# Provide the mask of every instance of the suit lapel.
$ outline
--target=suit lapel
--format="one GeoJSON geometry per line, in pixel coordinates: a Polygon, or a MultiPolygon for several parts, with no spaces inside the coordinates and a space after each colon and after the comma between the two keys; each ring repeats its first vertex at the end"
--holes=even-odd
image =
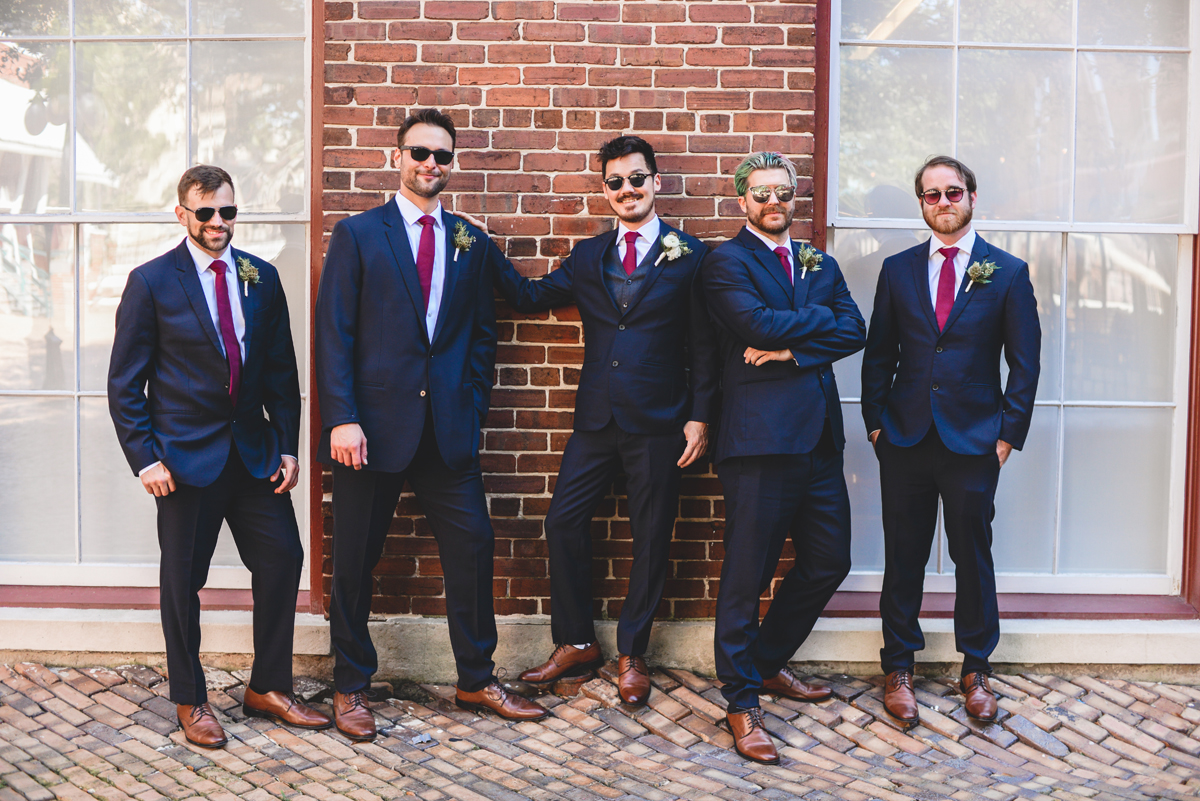
{"type": "MultiPolygon", "coordinates": [[[[970,278],[965,272],[943,332],[950,329],[969,302],[979,293],[981,286],[977,286],[971,291],[964,291],[969,284],[970,278]]],[[[968,266],[985,259],[990,249],[980,235],[976,234],[975,244],[968,260],[968,266]]]]}
{"type": "Polygon", "coordinates": [[[813,274],[811,270],[803,279],[798,257],[799,241],[791,240],[790,244],[793,272],[794,290],[793,301],[793,309],[800,309],[805,305],[811,280],[813,280],[813,274]]]}
{"type": "Polygon", "coordinates": [[[647,293],[658,277],[666,267],[668,260],[664,258],[656,264],[662,251],[661,244],[661,238],[673,230],[664,223],[660,223],[659,239],[651,243],[651,247],[639,266],[647,269],[647,274],[641,282],[636,295],[630,301],[626,314],[632,312],[634,308],[647,293]]]}
{"type": "Polygon", "coordinates": [[[237,293],[242,307],[244,322],[243,346],[246,357],[244,361],[249,360],[254,324],[254,314],[257,303],[257,294],[254,284],[247,285],[240,279],[237,261],[239,256],[245,257],[245,255],[231,248],[231,255],[234,261],[235,271],[235,281],[237,285],[237,293]]]}
{"type": "Polygon", "coordinates": [[[219,354],[223,353],[204,293],[200,283],[195,263],[188,248],[185,239],[175,251],[176,267],[180,272],[179,278],[184,292],[188,299],[195,313],[202,328],[219,354]]]}
{"type": "Polygon", "coordinates": [[[794,298],[794,288],[791,282],[785,274],[777,257],[760,239],[743,227],[738,233],[737,238],[750,252],[752,256],[762,268],[778,284],[784,295],[789,301],[794,298]]]}
{"type": "Polygon", "coordinates": [[[929,255],[929,239],[923,245],[914,250],[910,265],[918,302],[935,334],[939,332],[935,312],[930,295],[928,265],[929,255]]]}
{"type": "MultiPolygon", "coordinates": [[[[588,277],[599,284],[601,292],[609,299],[618,315],[621,313],[617,300],[609,289],[608,282],[605,277],[606,261],[610,257],[619,261],[616,248],[617,228],[601,234],[593,241],[597,248],[597,254],[590,264],[584,261],[589,271],[588,277]]],[[[580,268],[576,267],[577,275],[581,274],[580,268]]]]}
{"type": "Polygon", "coordinates": [[[406,286],[418,321],[423,340],[429,344],[425,320],[425,302],[402,215],[393,199],[386,204],[383,221],[385,229],[384,233],[388,241],[398,270],[403,282],[406,286]]]}
{"type": "Polygon", "coordinates": [[[432,340],[436,340],[443,327],[443,322],[447,318],[453,293],[457,286],[458,278],[462,271],[467,269],[474,246],[469,250],[461,253],[454,248],[454,225],[458,223],[458,219],[443,209],[441,215],[444,229],[445,247],[445,262],[441,296],[432,340]]]}

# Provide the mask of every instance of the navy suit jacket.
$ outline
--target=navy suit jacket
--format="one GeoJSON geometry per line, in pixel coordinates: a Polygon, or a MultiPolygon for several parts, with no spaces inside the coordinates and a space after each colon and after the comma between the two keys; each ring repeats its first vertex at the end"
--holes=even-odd
{"type": "Polygon", "coordinates": [[[231,405],[228,392],[229,368],[201,286],[194,261],[184,240],[175,249],[136,268],[130,274],[116,314],[116,327],[108,377],[109,409],[124,453],[134,473],[161,460],[177,482],[203,488],[216,480],[228,460],[232,439],[248,471],[257,478],[268,478],[281,466],[281,454],[298,454],[301,403],[296,362],[285,296],[275,267],[249,253],[233,249],[233,259],[248,258],[257,269],[260,282],[238,292],[245,318],[244,357],[237,407],[231,405]]]}
{"type": "Polygon", "coordinates": [[[809,270],[803,278],[796,258],[797,242],[792,242],[795,283],[787,276],[774,252],[743,226],[738,235],[716,248],[703,262],[703,280],[711,312],[721,331],[722,387],[722,417],[716,445],[716,461],[742,456],[808,453],[818,444],[827,416],[836,447],[840,450],[845,442],[839,395],[831,363],[863,348],[866,326],[834,258],[824,252],[818,270],[809,270]],[[746,363],[743,355],[748,345],[761,350],[790,349],[796,360],[769,362],[757,367],[746,363]]]}
{"type": "Polygon", "coordinates": [[[662,223],[660,237],[674,231],[692,252],[673,260],[663,259],[654,265],[662,251],[659,242],[654,243],[642,263],[649,270],[627,309],[619,309],[604,281],[603,260],[616,243],[616,230],[579,242],[559,267],[538,281],[521,277],[506,260],[497,259],[496,285],[510,305],[522,313],[529,313],[575,302],[584,326],[585,353],[576,399],[574,428],[581,431],[597,431],[614,419],[623,431],[638,434],[661,434],[680,431],[686,421],[711,422],[716,391],[716,342],[698,280],[699,266],[708,249],[702,242],[662,223]]]}
{"type": "Polygon", "coordinates": [[[334,227],[321,276],[315,311],[315,364],[322,428],[317,457],[326,464],[332,463],[329,440],[332,427],[358,422],[367,438],[368,462],[365,469],[397,473],[409,466],[421,439],[427,408],[432,416],[440,456],[451,469],[462,471],[477,463],[481,426],[488,412],[496,349],[496,327],[490,261],[498,253],[485,234],[443,209],[446,244],[445,281],[432,342],[425,326],[425,305],[416,265],[400,212],[394,200],[339,222],[334,227]],[[473,240],[469,250],[455,254],[454,231],[461,224],[473,240]]]}
{"type": "Polygon", "coordinates": [[[997,439],[1022,449],[1029,429],[1040,368],[1040,325],[1028,264],[977,237],[968,264],[989,260],[997,266],[986,284],[976,283],[966,292],[970,278],[965,274],[944,329],[939,332],[930,294],[928,272],[929,240],[884,260],[881,270],[862,368],[862,411],[868,432],[881,429],[891,444],[906,448],[923,440],[932,424],[950,451],[966,455],[982,455],[995,452],[997,439]],[[1006,387],[1001,391],[1000,363],[1001,349],[1010,369],[1006,387]]]}

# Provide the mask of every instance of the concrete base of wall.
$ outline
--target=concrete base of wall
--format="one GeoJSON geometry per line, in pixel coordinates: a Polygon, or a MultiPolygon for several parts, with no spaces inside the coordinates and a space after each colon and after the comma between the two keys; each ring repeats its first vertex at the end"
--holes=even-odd
{"type": "MultiPolygon", "coordinates": [[[[1144,679],[1200,681],[1200,620],[1162,621],[1114,620],[1005,620],[993,661],[996,666],[1041,666],[1059,671],[1073,667],[1080,672],[1105,672],[1144,679]]],[[[0,661],[40,661],[46,664],[96,665],[135,661],[160,663],[164,646],[157,610],[109,610],[4,608],[0,610],[0,661]]],[[[398,616],[374,619],[369,626],[380,657],[380,677],[447,683],[456,680],[445,618],[398,616]]],[[[882,642],[878,620],[866,618],[823,618],[794,659],[814,670],[868,674],[878,673],[878,653],[882,642]]],[[[714,675],[713,621],[668,621],[656,624],[646,658],[654,664],[684,668],[705,675],[714,675]]],[[[512,675],[545,659],[553,648],[547,616],[511,616],[498,619],[499,645],[494,659],[512,675]]],[[[202,614],[205,661],[219,667],[246,667],[252,648],[250,611],[216,611],[202,614]]],[[[327,677],[332,673],[328,624],[321,616],[301,614],[296,617],[296,663],[309,675],[327,677]]],[[[955,650],[951,619],[922,620],[928,647],[917,656],[921,663],[938,672],[956,671],[960,658],[955,650]]],[[[599,621],[596,630],[606,654],[615,654],[616,621],[599,621]]]]}

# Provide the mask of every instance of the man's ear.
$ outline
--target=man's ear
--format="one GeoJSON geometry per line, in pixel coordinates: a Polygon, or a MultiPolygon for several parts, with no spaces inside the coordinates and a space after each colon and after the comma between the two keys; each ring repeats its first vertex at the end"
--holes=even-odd
{"type": "Polygon", "coordinates": [[[742,212],[745,213],[747,208],[746,201],[744,196],[739,196],[737,199],[742,212]]]}

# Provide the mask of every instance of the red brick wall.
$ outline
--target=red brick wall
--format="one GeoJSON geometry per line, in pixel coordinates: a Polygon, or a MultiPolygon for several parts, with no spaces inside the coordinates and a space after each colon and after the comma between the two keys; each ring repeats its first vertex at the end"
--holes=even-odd
{"type": "MultiPolygon", "coordinates": [[[[398,187],[398,173],[387,166],[399,123],[413,107],[435,106],[452,115],[458,128],[456,169],[443,203],[485,219],[501,247],[526,276],[552,271],[578,240],[607,231],[614,223],[599,188],[597,147],[612,136],[635,132],[654,144],[664,182],[657,213],[713,245],[736,232],[742,223],[730,176],[741,158],[752,150],[778,150],[794,158],[807,190],[813,174],[817,2],[587,2],[451,0],[325,1],[323,145],[313,149],[323,187],[321,202],[325,237],[339,219],[385,202],[398,187]]],[[[583,352],[580,319],[573,307],[533,316],[517,315],[501,303],[497,377],[481,460],[496,534],[496,609],[499,614],[548,613],[547,548],[541,532],[563,450],[571,430],[575,391],[583,352]]],[[[707,462],[685,476],[662,617],[712,617],[720,569],[723,507],[719,482],[707,462]]],[[[414,498],[407,494],[400,503],[376,577],[375,613],[444,614],[443,587],[435,544],[414,498]]],[[[621,478],[594,522],[596,617],[616,617],[626,590],[632,550],[621,478]]],[[[800,200],[793,236],[808,239],[812,233],[812,202],[800,200]]],[[[331,526],[328,502],[322,506],[326,554],[331,526]]],[[[331,563],[323,560],[326,591],[331,563]]]]}

